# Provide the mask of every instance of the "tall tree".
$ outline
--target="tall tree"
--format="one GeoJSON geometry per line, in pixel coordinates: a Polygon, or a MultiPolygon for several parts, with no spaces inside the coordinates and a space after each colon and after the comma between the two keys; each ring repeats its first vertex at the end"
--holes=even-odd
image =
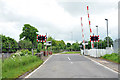
{"type": "Polygon", "coordinates": [[[71,43],[67,43],[67,45],[65,46],[70,47],[71,45],[71,43]]]}
{"type": "Polygon", "coordinates": [[[76,40],[76,43],[73,43],[72,46],[72,50],[78,51],[79,50],[80,50],[79,44],[76,40]]]}
{"type": "Polygon", "coordinates": [[[5,35],[0,35],[2,38],[2,52],[6,53],[7,52],[15,52],[18,51],[14,48],[18,48],[18,46],[17,41],[9,37],[3,36],[5,35]],[[11,48],[13,49],[8,49],[11,48]]]}
{"type": "Polygon", "coordinates": [[[105,45],[107,48],[107,38],[109,42],[109,48],[112,44],[113,46],[113,41],[111,37],[107,36],[109,37],[105,37],[104,40],[105,45]]]}
{"type": "Polygon", "coordinates": [[[56,46],[57,44],[55,39],[53,39],[50,35],[47,39],[47,41],[52,41],[52,46],[56,46]]]}
{"type": "Polygon", "coordinates": [[[31,41],[34,46],[35,46],[37,42],[36,39],[37,34],[38,30],[34,27],[29,24],[24,24],[24,26],[22,30],[23,31],[20,35],[20,39],[29,40],[31,41]]]}

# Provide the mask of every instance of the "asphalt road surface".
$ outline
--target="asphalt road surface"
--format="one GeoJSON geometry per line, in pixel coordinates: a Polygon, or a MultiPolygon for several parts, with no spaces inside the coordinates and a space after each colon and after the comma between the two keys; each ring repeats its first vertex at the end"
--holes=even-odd
{"type": "Polygon", "coordinates": [[[38,69],[36,71],[30,75],[29,76],[28,78],[118,78],[118,74],[114,72],[110,71],[112,70],[107,69],[102,66],[99,65],[95,63],[89,59],[85,57],[78,54],[60,54],[58,55],[52,55],[45,64],[44,64],[38,69]]]}

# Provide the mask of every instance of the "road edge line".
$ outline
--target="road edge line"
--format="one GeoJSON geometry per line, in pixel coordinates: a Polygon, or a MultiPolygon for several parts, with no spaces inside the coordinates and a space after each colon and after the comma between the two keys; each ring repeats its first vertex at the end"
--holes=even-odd
{"type": "Polygon", "coordinates": [[[48,61],[48,59],[49,59],[54,55],[52,55],[49,57],[48,58],[45,62],[36,69],[26,76],[25,78],[29,78],[29,76],[30,76],[39,69],[48,61]]]}
{"type": "Polygon", "coordinates": [[[87,58],[97,64],[113,72],[118,74],[118,72],[102,64],[92,59],[85,56],[83,57],[87,58]]]}

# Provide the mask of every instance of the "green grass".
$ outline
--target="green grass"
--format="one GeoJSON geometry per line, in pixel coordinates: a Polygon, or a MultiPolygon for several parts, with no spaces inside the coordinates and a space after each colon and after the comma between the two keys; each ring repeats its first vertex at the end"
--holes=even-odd
{"type": "Polygon", "coordinates": [[[65,52],[61,54],[80,54],[80,50],[79,52],[73,51],[71,52],[65,52]]]}
{"type": "Polygon", "coordinates": [[[43,63],[42,59],[41,61],[39,57],[29,55],[27,56],[15,57],[13,60],[11,57],[7,59],[6,58],[2,64],[2,76],[3,80],[9,79],[9,80],[13,78],[17,78],[26,72],[30,70],[32,70],[36,68],[41,64],[43,63]]]}
{"type": "Polygon", "coordinates": [[[2,59],[0,59],[0,80],[2,79],[2,59]]]}
{"type": "Polygon", "coordinates": [[[120,63],[120,59],[118,58],[118,54],[117,53],[113,53],[111,54],[107,54],[101,57],[101,58],[106,59],[112,61],[116,63],[120,63]]]}
{"type": "Polygon", "coordinates": [[[54,54],[58,54],[56,53],[51,53],[54,54]]]}

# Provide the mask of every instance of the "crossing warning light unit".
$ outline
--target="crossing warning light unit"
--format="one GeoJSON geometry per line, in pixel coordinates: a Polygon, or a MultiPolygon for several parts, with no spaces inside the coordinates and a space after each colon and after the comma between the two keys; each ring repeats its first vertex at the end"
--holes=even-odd
{"type": "Polygon", "coordinates": [[[96,36],[92,35],[94,36],[90,36],[90,42],[93,41],[93,42],[96,41],[94,42],[98,41],[99,43],[99,34],[98,36],[94,35],[96,36]]]}
{"type": "Polygon", "coordinates": [[[41,35],[37,35],[37,42],[46,42],[46,34],[45,36],[41,35]]]}

